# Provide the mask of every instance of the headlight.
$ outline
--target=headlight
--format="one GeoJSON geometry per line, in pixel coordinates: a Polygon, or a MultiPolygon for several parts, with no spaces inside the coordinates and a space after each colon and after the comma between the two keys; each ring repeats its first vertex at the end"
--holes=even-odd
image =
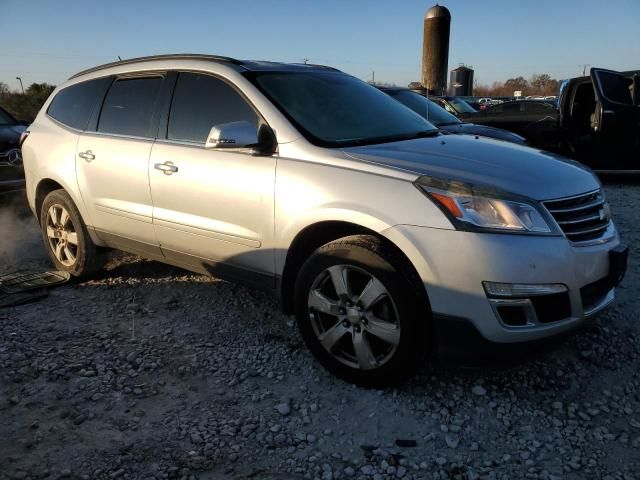
{"type": "Polygon", "coordinates": [[[458,229],[476,229],[545,234],[556,233],[553,224],[534,202],[486,187],[481,187],[457,181],[438,179],[430,177],[421,177],[416,182],[416,186],[426,193],[447,215],[458,229]]]}

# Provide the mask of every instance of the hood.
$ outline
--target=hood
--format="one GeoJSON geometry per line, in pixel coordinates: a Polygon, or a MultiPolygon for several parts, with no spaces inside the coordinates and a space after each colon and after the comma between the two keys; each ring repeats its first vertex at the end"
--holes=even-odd
{"type": "Polygon", "coordinates": [[[446,125],[438,128],[448,133],[455,134],[463,134],[483,136],[523,145],[527,144],[525,138],[515,133],[503,129],[471,123],[460,123],[458,124],[446,125]]]}
{"type": "Polygon", "coordinates": [[[4,151],[10,148],[17,148],[19,144],[21,133],[25,131],[26,127],[22,125],[0,125],[0,152],[4,151]]]}
{"type": "Polygon", "coordinates": [[[411,172],[417,175],[427,175],[489,186],[538,200],[554,199],[583,193],[600,188],[600,183],[591,171],[578,163],[550,153],[527,147],[481,137],[477,138],[467,135],[441,135],[434,137],[374,145],[347,148],[343,150],[350,157],[363,161],[411,172]]]}

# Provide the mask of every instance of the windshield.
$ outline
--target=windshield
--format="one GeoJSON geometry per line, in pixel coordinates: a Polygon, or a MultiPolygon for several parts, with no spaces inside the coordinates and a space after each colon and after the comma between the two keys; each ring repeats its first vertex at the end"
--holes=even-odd
{"type": "Polygon", "coordinates": [[[457,98],[453,98],[448,100],[449,102],[458,113],[475,113],[478,112],[465,101],[461,99],[457,98]]]}
{"type": "Polygon", "coordinates": [[[16,121],[6,112],[4,110],[0,108],[0,125],[15,125],[16,121]]]}
{"type": "Polygon", "coordinates": [[[418,93],[407,90],[389,90],[388,94],[426,119],[431,123],[438,127],[443,126],[461,123],[459,119],[438,105],[418,93]]]}
{"type": "Polygon", "coordinates": [[[259,72],[248,75],[261,90],[294,124],[308,140],[315,144],[330,147],[339,147],[389,142],[436,134],[437,129],[423,118],[376,88],[351,76],[338,72],[311,72],[259,72]]]}

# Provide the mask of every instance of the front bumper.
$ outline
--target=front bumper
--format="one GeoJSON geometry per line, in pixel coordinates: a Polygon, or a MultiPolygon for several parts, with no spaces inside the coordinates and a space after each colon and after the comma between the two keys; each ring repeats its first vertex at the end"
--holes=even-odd
{"type": "Polygon", "coordinates": [[[407,254],[424,282],[433,314],[439,318],[467,319],[475,330],[487,341],[498,343],[520,343],[544,339],[570,331],[594,316],[614,299],[613,287],[590,305],[583,305],[584,288],[608,277],[610,267],[609,252],[620,244],[616,229],[612,223],[605,237],[608,241],[587,246],[574,246],[564,236],[543,236],[477,233],[403,225],[393,227],[383,233],[407,254]],[[568,288],[569,312],[567,317],[557,321],[516,326],[505,325],[496,313],[495,304],[486,296],[482,281],[519,284],[563,284],[568,288]]]}

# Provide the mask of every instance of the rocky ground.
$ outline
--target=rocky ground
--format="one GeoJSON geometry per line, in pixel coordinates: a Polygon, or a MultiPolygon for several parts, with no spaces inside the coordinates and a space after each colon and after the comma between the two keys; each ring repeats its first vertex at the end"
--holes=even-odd
{"type": "MultiPolygon", "coordinates": [[[[517,479],[640,478],[640,234],[640,185],[608,183],[605,188],[623,237],[631,246],[630,269],[614,306],[555,350],[511,367],[467,368],[426,364],[416,378],[400,388],[382,391],[363,390],[337,380],[320,368],[303,345],[291,318],[280,313],[276,299],[264,293],[129,256],[113,257],[106,271],[96,280],[62,286],[37,303],[0,310],[0,478],[166,479],[394,479],[517,479]]],[[[0,273],[47,265],[33,220],[19,219],[5,209],[0,212],[0,273]]]]}

